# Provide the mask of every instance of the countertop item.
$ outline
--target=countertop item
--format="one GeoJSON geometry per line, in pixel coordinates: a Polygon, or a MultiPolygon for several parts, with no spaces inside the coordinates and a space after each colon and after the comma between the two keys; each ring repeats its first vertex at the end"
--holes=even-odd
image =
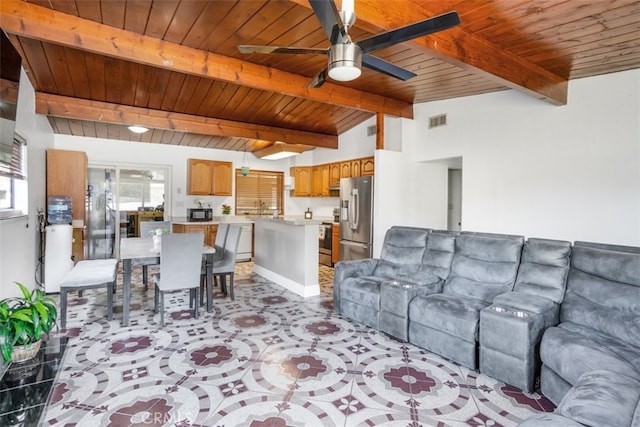
{"type": "Polygon", "coordinates": [[[297,226],[314,225],[320,225],[323,221],[316,219],[305,219],[302,217],[288,217],[286,216],[281,218],[263,217],[258,217],[254,218],[254,222],[260,222],[264,221],[284,224],[297,226]]]}

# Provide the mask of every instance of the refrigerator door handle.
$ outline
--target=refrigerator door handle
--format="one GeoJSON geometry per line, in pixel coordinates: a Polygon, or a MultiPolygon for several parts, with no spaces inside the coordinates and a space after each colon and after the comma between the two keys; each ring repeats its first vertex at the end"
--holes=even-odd
{"type": "Polygon", "coordinates": [[[359,197],[358,190],[353,188],[352,193],[352,203],[353,221],[351,225],[351,229],[356,230],[358,229],[359,217],[359,210],[360,212],[359,203],[359,197]]]}

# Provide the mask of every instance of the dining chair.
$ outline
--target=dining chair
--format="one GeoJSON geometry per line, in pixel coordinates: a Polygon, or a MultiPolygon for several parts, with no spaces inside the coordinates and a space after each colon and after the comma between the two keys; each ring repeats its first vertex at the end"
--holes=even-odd
{"type": "Polygon", "coordinates": [[[237,224],[230,225],[222,257],[219,261],[214,262],[212,271],[214,278],[219,276],[222,290],[225,294],[227,293],[226,284],[226,276],[229,275],[229,292],[232,300],[234,300],[234,273],[237,251],[242,227],[237,224]]]}
{"type": "MultiPolygon", "coordinates": [[[[166,234],[171,232],[171,223],[168,221],[141,221],[139,224],[140,233],[140,237],[145,238],[152,237],[152,231],[157,230],[162,230],[162,232],[166,234]]],[[[156,261],[142,261],[135,264],[138,265],[142,265],[143,273],[143,279],[144,289],[147,290],[148,288],[148,265],[157,265],[156,261]]]]}
{"type": "Polygon", "coordinates": [[[215,240],[214,245],[216,252],[214,255],[214,261],[222,259],[225,245],[229,229],[229,223],[220,223],[218,227],[215,240]]]}
{"type": "Polygon", "coordinates": [[[160,311],[161,326],[164,326],[164,293],[173,291],[189,289],[190,293],[190,301],[195,298],[194,317],[198,319],[199,299],[198,290],[200,283],[200,276],[202,255],[204,244],[204,232],[186,233],[166,234],[162,236],[160,255],[160,273],[152,276],[155,284],[155,290],[154,307],[156,312],[160,311]]]}

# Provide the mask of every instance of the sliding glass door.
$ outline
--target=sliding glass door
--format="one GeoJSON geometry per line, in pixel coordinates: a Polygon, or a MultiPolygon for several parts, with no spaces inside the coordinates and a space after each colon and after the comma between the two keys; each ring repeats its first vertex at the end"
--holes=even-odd
{"type": "Polygon", "coordinates": [[[144,221],[162,220],[169,217],[169,212],[165,212],[165,195],[168,194],[169,182],[168,176],[170,169],[154,166],[147,167],[135,166],[106,166],[90,165],[88,173],[87,222],[85,251],[88,259],[117,258],[120,238],[139,237],[139,222],[144,221]]]}

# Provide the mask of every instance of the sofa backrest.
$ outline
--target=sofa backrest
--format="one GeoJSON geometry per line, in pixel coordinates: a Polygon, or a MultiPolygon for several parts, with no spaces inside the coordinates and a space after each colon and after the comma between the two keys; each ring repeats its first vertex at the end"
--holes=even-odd
{"type": "Polygon", "coordinates": [[[392,226],[386,233],[381,252],[381,254],[373,273],[374,275],[388,278],[392,278],[399,273],[408,273],[417,271],[420,266],[425,249],[426,249],[428,236],[431,230],[423,228],[399,226],[392,226]]]}
{"type": "Polygon", "coordinates": [[[567,241],[533,238],[529,238],[524,245],[514,291],[530,294],[547,298],[557,303],[561,303],[564,297],[568,272],[570,263],[571,243],[567,241]]]}
{"type": "Polygon", "coordinates": [[[434,274],[444,280],[448,277],[455,249],[455,238],[460,233],[445,231],[433,231],[428,236],[427,244],[419,271],[424,271],[434,274]]]}
{"type": "Polygon", "coordinates": [[[470,297],[491,303],[496,295],[512,290],[516,278],[524,237],[511,235],[467,232],[462,232],[455,240],[455,250],[451,266],[451,270],[443,288],[443,293],[470,297]]]}
{"type": "Polygon", "coordinates": [[[571,265],[567,281],[567,291],[560,312],[560,321],[577,323],[636,346],[640,344],[640,271],[640,248],[596,244],[577,241],[572,250],[571,265]]]}

